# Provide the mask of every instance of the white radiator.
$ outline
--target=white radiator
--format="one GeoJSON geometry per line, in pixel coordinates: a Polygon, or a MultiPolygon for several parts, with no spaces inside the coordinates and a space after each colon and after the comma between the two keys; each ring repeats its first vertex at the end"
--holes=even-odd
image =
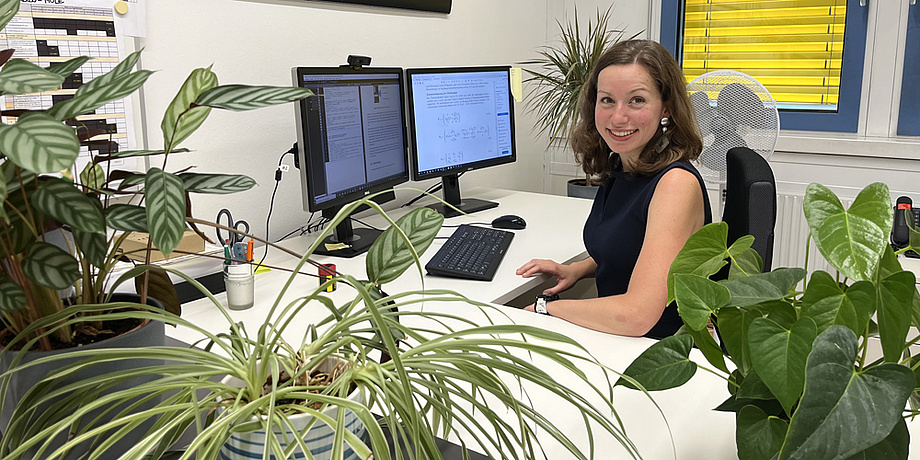
{"type": "MultiPolygon", "coordinates": [[[[810,273],[816,270],[824,270],[834,275],[835,271],[818,251],[814,242],[808,239],[809,229],[803,211],[803,195],[794,195],[780,194],[777,198],[777,216],[774,240],[773,268],[786,267],[804,267],[810,273]],[[805,267],[805,249],[807,241],[810,246],[808,253],[808,267],[805,267]]],[[[842,201],[843,207],[848,208],[853,201],[842,201]]]]}

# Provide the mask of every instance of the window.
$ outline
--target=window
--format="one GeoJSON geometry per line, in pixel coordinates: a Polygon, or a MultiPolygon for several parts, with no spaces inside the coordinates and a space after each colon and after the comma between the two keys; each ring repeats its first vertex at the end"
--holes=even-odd
{"type": "Polygon", "coordinates": [[[661,43],[667,47],[681,63],[688,80],[712,70],[735,70],[751,75],[763,84],[779,103],[781,126],[793,126],[798,130],[856,132],[858,127],[869,8],[861,7],[858,0],[662,0],[661,43]]]}
{"type": "Polygon", "coordinates": [[[920,73],[920,7],[915,3],[910,5],[908,11],[905,55],[902,78],[900,103],[900,111],[898,119],[897,134],[916,136],[920,135],[920,87],[917,83],[916,78],[920,73]]]}

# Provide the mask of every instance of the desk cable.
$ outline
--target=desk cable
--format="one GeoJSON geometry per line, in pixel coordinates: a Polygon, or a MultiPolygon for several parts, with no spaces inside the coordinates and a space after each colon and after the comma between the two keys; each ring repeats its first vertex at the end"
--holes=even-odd
{"type": "MultiPolygon", "coordinates": [[[[272,213],[274,201],[283,174],[282,165],[285,156],[289,154],[294,154],[296,159],[297,152],[297,144],[295,143],[292,147],[281,155],[274,175],[275,181],[274,187],[271,196],[268,214],[266,220],[266,235],[265,240],[270,241],[269,235],[270,223],[270,218],[272,213]]],[[[267,256],[269,245],[266,243],[263,255],[258,264],[260,267],[267,256]]]]}

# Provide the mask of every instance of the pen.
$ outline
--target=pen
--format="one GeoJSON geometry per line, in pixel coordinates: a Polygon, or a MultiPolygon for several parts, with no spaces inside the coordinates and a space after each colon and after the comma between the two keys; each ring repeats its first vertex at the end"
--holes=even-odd
{"type": "Polygon", "coordinates": [[[231,264],[231,259],[230,248],[228,244],[224,245],[225,262],[226,266],[231,264]]]}
{"type": "Polygon", "coordinates": [[[247,250],[246,254],[247,262],[252,262],[253,260],[254,246],[254,242],[253,240],[249,240],[247,244],[247,250]]]}

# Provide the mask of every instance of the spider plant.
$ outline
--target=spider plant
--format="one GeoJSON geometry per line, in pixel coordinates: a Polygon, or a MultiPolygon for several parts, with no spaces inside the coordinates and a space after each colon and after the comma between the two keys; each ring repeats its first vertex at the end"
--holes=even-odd
{"type": "Polygon", "coordinates": [[[203,338],[199,346],[109,350],[101,353],[74,352],[82,361],[62,367],[46,377],[20,404],[0,446],[2,459],[18,458],[32,448],[40,458],[57,458],[84,440],[96,440],[85,458],[159,459],[185,430],[191,430],[195,436],[180,458],[216,459],[226,441],[236,433],[259,430],[269,433],[291,427],[293,414],[310,414],[315,420],[296,436],[280,440],[269,437],[263,458],[314,458],[302,439],[312,425],[329,425],[336,433],[331,458],[339,458],[349,448],[360,458],[391,459],[383,426],[417,458],[441,459],[434,437],[456,433],[464,446],[476,446],[505,458],[540,458],[542,442],[553,439],[579,458],[594,458],[594,439],[602,434],[615,437],[634,458],[638,455],[619,422],[613,403],[611,374],[571,338],[542,328],[523,325],[473,322],[464,315],[425,310],[425,302],[465,303],[500,316],[501,308],[478,303],[449,290],[420,290],[387,293],[381,288],[413,267],[421,277],[419,255],[431,244],[444,217],[424,207],[393,221],[369,198],[344,207],[298,263],[268,310],[266,321],[250,333],[242,324],[235,324],[227,310],[209,294],[218,315],[225,321],[226,333],[214,333],[221,327],[202,327],[167,312],[149,309],[139,313],[105,313],[111,317],[128,315],[162,320],[194,331],[203,338]],[[391,225],[368,251],[365,280],[342,272],[295,300],[282,300],[292,286],[304,289],[299,273],[320,241],[342,218],[362,203],[379,211],[391,225]],[[590,448],[580,448],[530,403],[530,390],[552,393],[582,414],[590,448]],[[163,359],[169,363],[129,372],[105,373],[57,387],[52,383],[65,379],[82,367],[139,358],[163,359]],[[314,386],[300,378],[328,356],[347,362],[346,369],[330,385],[314,386]],[[162,396],[156,407],[119,414],[106,423],[86,419],[89,412],[162,396]],[[156,422],[129,452],[112,452],[107,449],[124,433],[150,419],[156,422]],[[359,438],[346,428],[345,412],[353,413],[366,428],[367,439],[359,438]],[[149,383],[99,394],[140,374],[154,378],[149,383]],[[46,441],[61,432],[71,432],[70,441],[52,452],[46,441]],[[355,293],[335,301],[325,289],[328,283],[338,283],[337,297],[350,287],[355,293]],[[575,389],[561,383],[558,372],[571,374],[583,388],[575,389]],[[323,407],[342,407],[335,419],[324,414],[323,407]],[[242,388],[219,380],[229,375],[244,383],[242,388]],[[324,318],[305,326],[297,321],[306,316],[324,318]],[[363,404],[346,397],[356,389],[362,396],[363,404]],[[54,398],[68,392],[65,400],[54,398]]]}

